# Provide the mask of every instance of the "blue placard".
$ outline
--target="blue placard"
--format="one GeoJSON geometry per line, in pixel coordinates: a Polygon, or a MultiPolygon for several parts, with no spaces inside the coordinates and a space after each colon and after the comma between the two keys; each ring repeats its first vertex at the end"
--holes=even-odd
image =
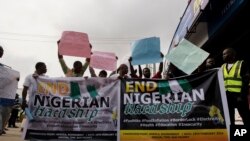
{"type": "Polygon", "coordinates": [[[135,41],[132,44],[132,65],[149,64],[161,62],[164,59],[161,57],[160,46],[160,38],[156,37],[150,37],[152,38],[147,38],[135,41]]]}

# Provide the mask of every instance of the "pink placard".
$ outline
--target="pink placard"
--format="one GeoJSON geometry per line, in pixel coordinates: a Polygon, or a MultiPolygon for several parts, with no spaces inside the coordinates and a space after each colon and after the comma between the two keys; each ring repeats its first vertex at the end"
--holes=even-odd
{"type": "Polygon", "coordinates": [[[117,66],[117,62],[116,55],[113,53],[106,52],[94,51],[92,55],[91,54],[90,66],[94,68],[107,70],[112,71],[116,70],[117,66]]]}
{"type": "Polygon", "coordinates": [[[70,31],[64,31],[60,40],[59,47],[59,54],[64,55],[80,57],[84,57],[89,58],[91,54],[91,49],[89,43],[88,35],[85,33],[70,31]]]}

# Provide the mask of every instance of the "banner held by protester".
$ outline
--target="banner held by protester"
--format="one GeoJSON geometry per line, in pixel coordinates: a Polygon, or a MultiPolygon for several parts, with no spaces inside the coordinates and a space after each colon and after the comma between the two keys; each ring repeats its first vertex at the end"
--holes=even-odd
{"type": "Polygon", "coordinates": [[[103,139],[116,141],[117,137],[117,125],[114,121],[117,117],[114,118],[114,109],[118,109],[118,97],[120,94],[120,81],[116,79],[111,79],[93,78],[85,80],[84,78],[37,78],[37,84],[30,97],[29,102],[29,108],[33,117],[33,120],[28,122],[27,128],[24,131],[24,139],[46,139],[69,140],[94,140],[103,139]]]}
{"type": "Polygon", "coordinates": [[[182,141],[200,141],[198,140],[207,141],[228,141],[229,118],[225,94],[223,87],[223,81],[220,69],[215,69],[203,73],[176,78],[174,83],[170,80],[148,80],[146,81],[141,79],[127,80],[122,83],[120,119],[120,134],[119,136],[121,141],[165,141],[169,140],[182,141]],[[174,90],[180,90],[178,91],[172,91],[174,90]]]}

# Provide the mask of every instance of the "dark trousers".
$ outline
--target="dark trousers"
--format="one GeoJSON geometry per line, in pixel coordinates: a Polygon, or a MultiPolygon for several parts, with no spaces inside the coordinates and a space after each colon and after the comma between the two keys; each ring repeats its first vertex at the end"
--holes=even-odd
{"type": "Polygon", "coordinates": [[[16,124],[15,124],[18,117],[18,111],[20,110],[16,109],[12,109],[11,115],[8,122],[8,126],[11,127],[16,127],[16,124]]]}
{"type": "Polygon", "coordinates": [[[236,107],[241,117],[244,124],[245,125],[249,126],[250,120],[250,113],[248,100],[247,96],[242,96],[242,94],[241,93],[229,92],[228,91],[226,92],[227,96],[228,106],[230,119],[231,123],[231,125],[235,125],[235,109],[236,107]]]}

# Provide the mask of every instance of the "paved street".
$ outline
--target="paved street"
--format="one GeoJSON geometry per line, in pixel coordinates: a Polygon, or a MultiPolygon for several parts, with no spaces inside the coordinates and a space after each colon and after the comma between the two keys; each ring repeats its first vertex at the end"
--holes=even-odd
{"type": "MultiPolygon", "coordinates": [[[[20,128],[12,128],[8,128],[8,131],[5,132],[8,134],[4,134],[0,136],[0,141],[23,141],[21,138],[21,134],[23,133],[20,132],[20,128]]],[[[21,126],[19,122],[17,125],[19,127],[21,126]]]]}

